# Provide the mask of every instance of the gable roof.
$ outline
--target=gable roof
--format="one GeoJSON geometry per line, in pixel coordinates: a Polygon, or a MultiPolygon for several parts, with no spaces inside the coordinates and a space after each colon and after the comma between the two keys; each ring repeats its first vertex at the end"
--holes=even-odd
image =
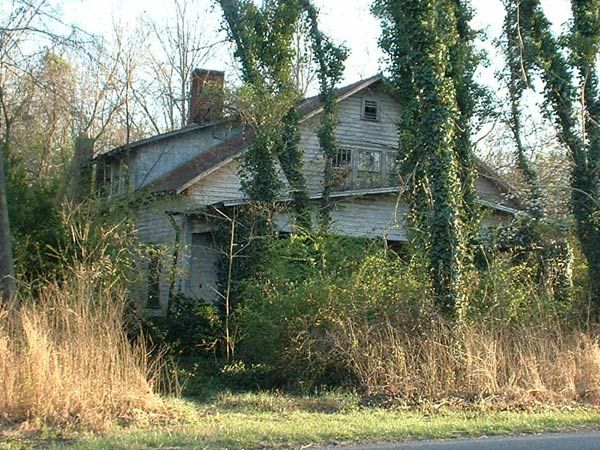
{"type": "Polygon", "coordinates": [[[255,135],[254,130],[250,127],[244,127],[243,129],[217,146],[211,148],[190,161],[166,174],[142,188],[152,193],[171,192],[179,193],[183,191],[197,179],[199,175],[206,176],[233,159],[254,140],[255,135]]]}
{"type": "MultiPolygon", "coordinates": [[[[251,127],[246,126],[239,132],[235,134],[220,144],[207,150],[188,162],[159,178],[143,188],[152,193],[171,192],[180,193],[202,178],[228,163],[240,154],[254,140],[255,134],[251,127]]],[[[357,82],[336,90],[336,102],[340,102],[356,93],[373,85],[378,82],[383,80],[383,75],[379,74],[357,82]]],[[[322,112],[323,108],[322,102],[319,96],[314,96],[303,100],[298,106],[299,113],[301,122],[322,112]]],[[[149,138],[153,143],[158,137],[149,138]]]]}
{"type": "Polygon", "coordinates": [[[223,126],[234,123],[235,121],[231,119],[226,119],[224,120],[216,121],[199,124],[197,123],[190,124],[178,129],[162,133],[142,139],[105,151],[101,151],[95,154],[93,158],[104,157],[109,157],[116,156],[122,152],[140,147],[163,140],[181,136],[190,133],[218,126],[223,126]]]}
{"type": "MultiPolygon", "coordinates": [[[[152,193],[181,193],[200,180],[229,163],[236,158],[254,141],[255,133],[252,127],[246,126],[220,144],[207,150],[188,162],[153,181],[142,189],[152,193]]],[[[336,89],[336,99],[338,103],[357,93],[374,85],[384,79],[383,75],[379,74],[336,89]]],[[[496,186],[498,190],[506,194],[514,194],[515,190],[497,171],[484,162],[478,159],[477,164],[478,172],[496,186]]],[[[129,148],[141,146],[148,143],[179,136],[196,130],[232,122],[232,120],[202,125],[193,125],[171,132],[149,138],[129,145],[129,148]]],[[[298,106],[300,122],[305,121],[323,111],[323,105],[319,95],[303,99],[298,106]]],[[[518,197],[513,195],[510,199],[518,208],[524,208],[518,197]]],[[[120,146],[117,150],[124,148],[120,146]]]]}

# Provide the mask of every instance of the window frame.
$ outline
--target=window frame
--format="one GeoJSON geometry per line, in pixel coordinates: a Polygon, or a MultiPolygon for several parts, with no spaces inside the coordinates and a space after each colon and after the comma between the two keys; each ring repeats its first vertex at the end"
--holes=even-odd
{"type": "Polygon", "coordinates": [[[337,152],[332,161],[332,167],[335,169],[352,169],[353,167],[354,155],[354,151],[353,147],[348,146],[344,146],[338,145],[337,148],[338,154],[337,152]],[[339,163],[342,158],[339,158],[343,151],[344,160],[347,156],[347,164],[341,164],[339,163]]]}
{"type": "Polygon", "coordinates": [[[381,112],[381,107],[380,103],[376,97],[372,96],[363,96],[361,103],[361,120],[368,122],[380,122],[381,112]],[[367,102],[373,103],[375,108],[375,118],[369,117],[366,114],[367,102]]]}
{"type": "Polygon", "coordinates": [[[384,159],[384,151],[380,150],[374,150],[370,148],[358,148],[351,154],[356,155],[355,160],[353,165],[354,179],[357,181],[361,179],[360,172],[366,172],[370,174],[377,174],[381,177],[383,175],[384,159]],[[373,171],[361,170],[359,165],[360,163],[360,153],[369,153],[378,154],[378,171],[373,171]]]}
{"type": "Polygon", "coordinates": [[[385,186],[392,185],[397,176],[397,152],[382,148],[378,148],[362,145],[340,145],[340,149],[350,155],[350,164],[343,166],[332,165],[334,170],[340,172],[346,170],[350,177],[347,183],[342,186],[336,186],[339,188],[352,190],[361,188],[360,183],[368,180],[369,176],[364,175],[360,178],[360,171],[373,177],[377,177],[381,184],[385,186]],[[360,170],[360,153],[375,153],[379,155],[378,171],[371,172],[364,170],[360,170]]]}

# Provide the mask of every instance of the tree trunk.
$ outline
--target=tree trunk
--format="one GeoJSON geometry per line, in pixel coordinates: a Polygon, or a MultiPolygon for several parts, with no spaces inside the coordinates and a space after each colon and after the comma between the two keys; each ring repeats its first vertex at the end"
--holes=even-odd
{"type": "Polygon", "coordinates": [[[5,141],[0,147],[0,297],[6,304],[15,299],[16,289],[16,284],[14,270],[14,265],[8,212],[7,189],[4,162],[4,156],[9,144],[5,141]]]}
{"type": "Polygon", "coordinates": [[[71,189],[72,193],[71,198],[76,203],[80,203],[92,195],[92,164],[94,140],[82,135],[76,139],[72,173],[71,189]]]}

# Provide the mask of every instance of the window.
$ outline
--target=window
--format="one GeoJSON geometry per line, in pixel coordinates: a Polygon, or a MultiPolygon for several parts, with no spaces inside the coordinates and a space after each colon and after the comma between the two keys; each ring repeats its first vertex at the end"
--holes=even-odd
{"type": "Polygon", "coordinates": [[[160,285],[161,265],[160,252],[158,248],[150,248],[149,252],[148,281],[148,292],[147,307],[153,309],[158,309],[161,307],[160,302],[160,285]]]}
{"type": "Polygon", "coordinates": [[[358,154],[357,169],[360,177],[367,174],[381,174],[381,152],[375,151],[359,151],[358,154]]]}
{"type": "Polygon", "coordinates": [[[390,152],[386,152],[386,169],[387,175],[389,179],[388,182],[392,183],[398,180],[398,171],[397,154],[390,152]]]}
{"type": "Polygon", "coordinates": [[[363,120],[372,121],[379,121],[378,109],[378,105],[376,100],[372,99],[363,99],[362,116],[363,120]]]}
{"type": "Polygon", "coordinates": [[[338,168],[350,168],[352,164],[352,153],[351,149],[347,148],[340,148],[338,147],[337,151],[333,159],[332,163],[333,167],[338,168]]]}

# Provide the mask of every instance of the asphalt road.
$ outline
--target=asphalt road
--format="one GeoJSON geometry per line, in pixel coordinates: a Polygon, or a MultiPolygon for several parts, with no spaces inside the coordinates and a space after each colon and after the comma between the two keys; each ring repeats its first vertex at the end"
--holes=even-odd
{"type": "MultiPolygon", "coordinates": [[[[374,446],[343,447],[343,450],[459,450],[566,450],[600,450],[600,431],[593,432],[555,433],[547,434],[509,437],[490,437],[467,439],[432,441],[425,441],[374,446]]],[[[339,446],[336,450],[342,450],[339,446]]]]}

